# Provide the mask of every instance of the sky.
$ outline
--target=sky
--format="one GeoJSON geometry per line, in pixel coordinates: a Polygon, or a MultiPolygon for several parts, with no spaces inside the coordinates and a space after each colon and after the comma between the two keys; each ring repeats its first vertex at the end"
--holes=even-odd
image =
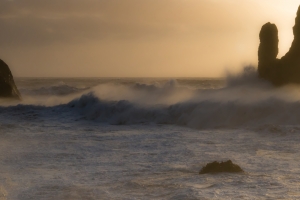
{"type": "Polygon", "coordinates": [[[293,39],[292,29],[300,0],[185,0],[0,0],[0,58],[10,66],[12,72],[15,77],[218,77],[222,76],[228,71],[237,71],[250,64],[257,65],[257,51],[259,43],[258,35],[262,25],[268,22],[275,23],[279,30],[279,57],[283,56],[288,50],[293,39]]]}

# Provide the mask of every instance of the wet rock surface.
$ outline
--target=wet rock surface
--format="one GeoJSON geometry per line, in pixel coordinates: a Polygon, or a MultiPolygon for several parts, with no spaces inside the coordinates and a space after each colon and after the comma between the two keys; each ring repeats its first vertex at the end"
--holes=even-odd
{"type": "Polygon", "coordinates": [[[0,98],[8,98],[21,99],[21,96],[16,86],[14,81],[13,76],[8,66],[4,61],[0,59],[0,98]]]}
{"type": "Polygon", "coordinates": [[[237,165],[231,162],[233,161],[229,160],[225,162],[219,162],[215,161],[211,163],[209,163],[200,170],[199,174],[214,173],[223,173],[225,172],[230,173],[234,173],[243,172],[243,171],[240,166],[237,165]]]}

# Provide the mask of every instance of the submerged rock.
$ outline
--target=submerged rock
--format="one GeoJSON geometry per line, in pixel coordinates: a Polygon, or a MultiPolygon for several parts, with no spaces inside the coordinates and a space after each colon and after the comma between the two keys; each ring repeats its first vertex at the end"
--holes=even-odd
{"type": "Polygon", "coordinates": [[[286,84],[293,83],[300,84],[300,6],[299,6],[296,19],[295,20],[295,25],[293,28],[294,39],[289,51],[280,59],[276,59],[278,52],[278,32],[277,28],[275,24],[268,23],[263,25],[259,35],[260,39],[260,43],[258,53],[258,72],[260,77],[269,81],[278,86],[286,84]]]}
{"type": "Polygon", "coordinates": [[[199,174],[214,173],[220,173],[225,172],[234,173],[243,172],[243,171],[239,165],[233,164],[231,160],[227,160],[229,161],[218,163],[220,162],[215,161],[211,163],[209,163],[204,167],[200,170],[199,174]]]}
{"type": "Polygon", "coordinates": [[[16,86],[11,72],[8,66],[4,61],[0,59],[0,98],[10,98],[21,99],[21,96],[16,86]]]}

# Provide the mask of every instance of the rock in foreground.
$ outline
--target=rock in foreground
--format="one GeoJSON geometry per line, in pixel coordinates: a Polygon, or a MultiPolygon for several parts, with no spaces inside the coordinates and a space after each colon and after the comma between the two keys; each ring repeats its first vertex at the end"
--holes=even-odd
{"type": "Polygon", "coordinates": [[[0,59],[0,98],[8,98],[21,99],[21,96],[16,86],[11,72],[8,66],[4,61],[0,59]]]}
{"type": "Polygon", "coordinates": [[[227,160],[229,161],[218,163],[220,162],[215,161],[211,163],[209,163],[204,167],[200,170],[199,174],[214,173],[224,173],[222,172],[234,173],[243,172],[243,171],[239,165],[233,164],[231,160],[227,160]]]}

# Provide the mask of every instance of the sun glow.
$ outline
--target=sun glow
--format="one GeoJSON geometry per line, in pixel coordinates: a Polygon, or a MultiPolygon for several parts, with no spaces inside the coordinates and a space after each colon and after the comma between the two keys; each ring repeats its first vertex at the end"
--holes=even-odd
{"type": "Polygon", "coordinates": [[[147,76],[155,77],[159,76],[166,77],[198,76],[202,77],[221,76],[226,69],[235,70],[240,70],[243,63],[257,65],[257,51],[259,44],[259,32],[263,24],[270,22],[277,25],[279,33],[279,59],[289,50],[293,39],[292,29],[300,0],[245,0],[241,1],[229,0],[175,0],[144,0],[102,1],[88,0],[82,1],[60,0],[46,1],[32,0],[30,1],[0,1],[0,8],[5,8],[0,14],[0,22],[2,26],[0,34],[0,58],[5,60],[10,65],[15,76],[41,76],[45,77],[60,76],[78,76],[133,77],[147,76]]]}
{"type": "Polygon", "coordinates": [[[290,30],[286,29],[282,30],[279,30],[279,51],[278,58],[280,58],[286,54],[289,50],[291,46],[292,40],[293,42],[293,38],[292,27],[290,27],[290,30]]]}

